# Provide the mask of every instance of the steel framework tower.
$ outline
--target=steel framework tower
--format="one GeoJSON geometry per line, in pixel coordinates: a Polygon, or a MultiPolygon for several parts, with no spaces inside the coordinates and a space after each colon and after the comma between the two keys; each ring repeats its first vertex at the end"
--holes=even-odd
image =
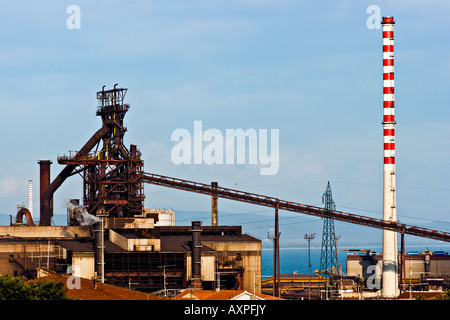
{"type": "Polygon", "coordinates": [[[74,155],[58,157],[58,163],[69,165],[70,171],[79,166],[78,172],[83,172],[84,186],[84,195],[83,204],[91,215],[104,215],[112,217],[131,217],[143,214],[143,204],[145,197],[143,191],[143,160],[141,160],[141,154],[136,145],[131,145],[129,150],[125,147],[123,139],[126,129],[123,120],[126,113],[129,109],[129,105],[124,103],[127,88],[117,88],[115,84],[113,89],[107,90],[103,89],[97,93],[98,105],[96,115],[102,118],[102,129],[90,145],[90,149],[96,148],[91,152],[78,152],[74,155]]]}
{"type": "MultiPolygon", "coordinates": [[[[336,243],[335,233],[334,220],[331,216],[332,211],[335,210],[335,204],[332,197],[332,192],[331,187],[329,181],[327,187],[322,197],[322,201],[325,205],[323,222],[322,243],[321,251],[320,270],[325,271],[333,267],[337,268],[336,243]]],[[[322,275],[327,276],[326,271],[322,275]]]]}
{"type": "MultiPolygon", "coordinates": [[[[390,222],[397,222],[396,205],[396,190],[395,167],[395,140],[394,93],[394,17],[383,17],[381,22],[382,26],[383,48],[383,119],[384,153],[383,198],[383,220],[390,222]]],[[[398,296],[398,263],[397,240],[397,233],[384,229],[383,232],[383,257],[382,280],[382,297],[391,298],[398,296]]]]}

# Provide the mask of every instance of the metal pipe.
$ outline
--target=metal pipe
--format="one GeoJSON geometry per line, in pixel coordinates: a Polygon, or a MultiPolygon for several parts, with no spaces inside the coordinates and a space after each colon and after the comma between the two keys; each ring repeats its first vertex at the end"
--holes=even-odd
{"type": "Polygon", "coordinates": [[[275,225],[274,250],[276,253],[276,269],[274,281],[276,281],[276,296],[279,297],[281,296],[280,275],[280,254],[279,245],[280,241],[279,222],[278,208],[279,207],[275,208],[275,225]]]}
{"type": "Polygon", "coordinates": [[[404,233],[401,233],[401,259],[400,278],[401,292],[405,291],[405,250],[404,233]]]}
{"type": "MultiPolygon", "coordinates": [[[[334,210],[324,211],[323,208],[279,199],[272,197],[218,186],[215,192],[218,197],[235,201],[239,201],[267,207],[298,213],[306,214],[322,218],[328,217],[339,221],[394,231],[421,237],[424,237],[436,240],[450,242],[450,233],[434,229],[425,228],[420,226],[410,225],[398,222],[392,222],[370,217],[334,210]]],[[[143,182],[166,187],[208,195],[212,196],[212,189],[211,185],[182,179],[164,176],[152,173],[143,173],[142,177],[143,182]]]]}
{"type": "Polygon", "coordinates": [[[129,156],[127,151],[122,144],[119,144],[118,147],[118,149],[122,155],[123,158],[125,159],[129,159],[129,156]]]}
{"type": "MultiPolygon", "coordinates": [[[[278,285],[277,278],[277,265],[278,261],[277,258],[276,239],[276,230],[275,232],[272,239],[273,239],[273,262],[272,271],[273,277],[272,275],[273,280],[272,287],[272,294],[275,298],[277,295],[277,283],[278,285]]],[[[277,224],[277,214],[278,210],[276,208],[275,215],[275,224],[277,224]]]]}
{"type": "MultiPolygon", "coordinates": [[[[50,160],[42,160],[37,163],[40,165],[40,224],[42,224],[46,220],[45,217],[43,209],[43,197],[45,192],[50,184],[50,167],[52,163],[50,160]]],[[[51,210],[51,204],[48,204],[49,208],[48,210],[51,210]]]]}
{"type": "Polygon", "coordinates": [[[98,217],[101,219],[100,222],[96,223],[92,226],[92,230],[94,235],[94,245],[95,267],[95,271],[101,282],[104,283],[105,281],[105,274],[104,270],[105,262],[105,246],[104,239],[105,235],[104,230],[105,229],[104,222],[105,215],[100,215],[96,217],[98,217]]]}
{"type": "Polygon", "coordinates": [[[306,239],[308,242],[308,281],[309,283],[308,288],[309,286],[308,293],[308,297],[310,301],[311,299],[311,266],[310,255],[310,243],[315,237],[315,233],[311,234],[305,234],[304,239],[306,239]]]}
{"type": "Polygon", "coordinates": [[[200,239],[200,235],[202,230],[200,221],[192,221],[192,246],[191,251],[192,273],[192,277],[191,286],[194,288],[201,288],[201,255],[202,245],[200,239]]]}
{"type": "Polygon", "coordinates": [[[22,223],[23,221],[23,216],[24,214],[26,218],[28,223],[28,226],[34,226],[34,224],[30,211],[26,208],[22,208],[17,212],[16,221],[17,222],[22,223]]]}
{"type": "Polygon", "coordinates": [[[217,195],[214,194],[214,191],[217,190],[218,183],[216,182],[211,182],[211,186],[213,191],[212,200],[212,213],[211,211],[212,217],[212,221],[211,225],[214,226],[218,226],[218,199],[217,195]]]}
{"type": "MultiPolygon", "coordinates": [[[[61,185],[72,173],[76,166],[75,165],[68,164],[60,173],[46,189],[42,197],[41,204],[41,225],[49,226],[51,222],[51,218],[53,214],[51,206],[51,203],[54,193],[61,185]]],[[[104,126],[95,133],[82,148],[76,155],[75,157],[88,154],[95,145],[106,135],[110,132],[109,126],[104,126]]]]}

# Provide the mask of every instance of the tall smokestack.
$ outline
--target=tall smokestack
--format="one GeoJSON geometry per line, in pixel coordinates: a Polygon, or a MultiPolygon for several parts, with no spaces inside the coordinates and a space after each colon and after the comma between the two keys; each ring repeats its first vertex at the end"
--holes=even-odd
{"type": "MultiPolygon", "coordinates": [[[[50,226],[51,220],[52,211],[50,213],[46,213],[44,209],[43,203],[45,191],[46,191],[50,184],[50,167],[52,163],[50,160],[42,160],[38,162],[40,166],[40,226],[50,226]]],[[[49,203],[49,209],[52,210],[51,205],[49,203]]]]}
{"type": "MultiPolygon", "coordinates": [[[[394,17],[382,17],[383,53],[383,120],[384,152],[384,169],[383,192],[383,220],[393,222],[397,221],[396,206],[395,159],[395,128],[394,105],[394,17]]],[[[398,296],[398,268],[397,235],[395,231],[383,230],[383,250],[382,285],[382,297],[391,298],[398,296]]]]}
{"type": "Polygon", "coordinates": [[[33,191],[32,180],[29,180],[28,183],[28,209],[31,215],[32,217],[33,215],[33,197],[32,195],[33,191]]]}

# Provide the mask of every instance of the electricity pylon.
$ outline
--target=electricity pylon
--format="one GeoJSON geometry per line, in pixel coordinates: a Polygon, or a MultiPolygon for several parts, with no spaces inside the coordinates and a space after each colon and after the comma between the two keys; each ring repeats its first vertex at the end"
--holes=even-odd
{"type": "Polygon", "coordinates": [[[325,216],[323,220],[323,224],[322,243],[321,252],[320,269],[323,273],[324,276],[329,276],[328,272],[332,273],[332,268],[334,267],[337,273],[337,262],[336,241],[334,224],[334,220],[331,214],[332,210],[335,210],[335,204],[332,197],[332,192],[331,187],[329,181],[326,190],[322,197],[322,203],[324,203],[325,216]]]}

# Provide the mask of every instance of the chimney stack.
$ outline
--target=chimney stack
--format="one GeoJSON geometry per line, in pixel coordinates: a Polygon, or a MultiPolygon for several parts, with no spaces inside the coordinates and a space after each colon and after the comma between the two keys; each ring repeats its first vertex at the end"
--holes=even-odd
{"type": "Polygon", "coordinates": [[[46,214],[45,213],[43,209],[43,197],[45,192],[49,186],[50,184],[50,167],[52,163],[50,160],[42,160],[37,163],[40,165],[40,225],[46,226],[50,226],[51,218],[52,217],[46,214]]]}
{"type": "Polygon", "coordinates": [[[31,215],[32,217],[33,215],[33,197],[32,192],[33,188],[32,183],[33,185],[32,180],[29,180],[28,183],[28,209],[31,215]]]}
{"type": "MultiPolygon", "coordinates": [[[[397,222],[396,205],[396,190],[395,167],[395,140],[394,93],[394,17],[383,17],[381,22],[382,26],[383,46],[383,118],[384,154],[383,205],[383,220],[390,222],[397,222]]],[[[398,266],[397,235],[395,231],[383,230],[383,248],[382,289],[381,296],[387,298],[394,298],[398,296],[398,266]]]]}

